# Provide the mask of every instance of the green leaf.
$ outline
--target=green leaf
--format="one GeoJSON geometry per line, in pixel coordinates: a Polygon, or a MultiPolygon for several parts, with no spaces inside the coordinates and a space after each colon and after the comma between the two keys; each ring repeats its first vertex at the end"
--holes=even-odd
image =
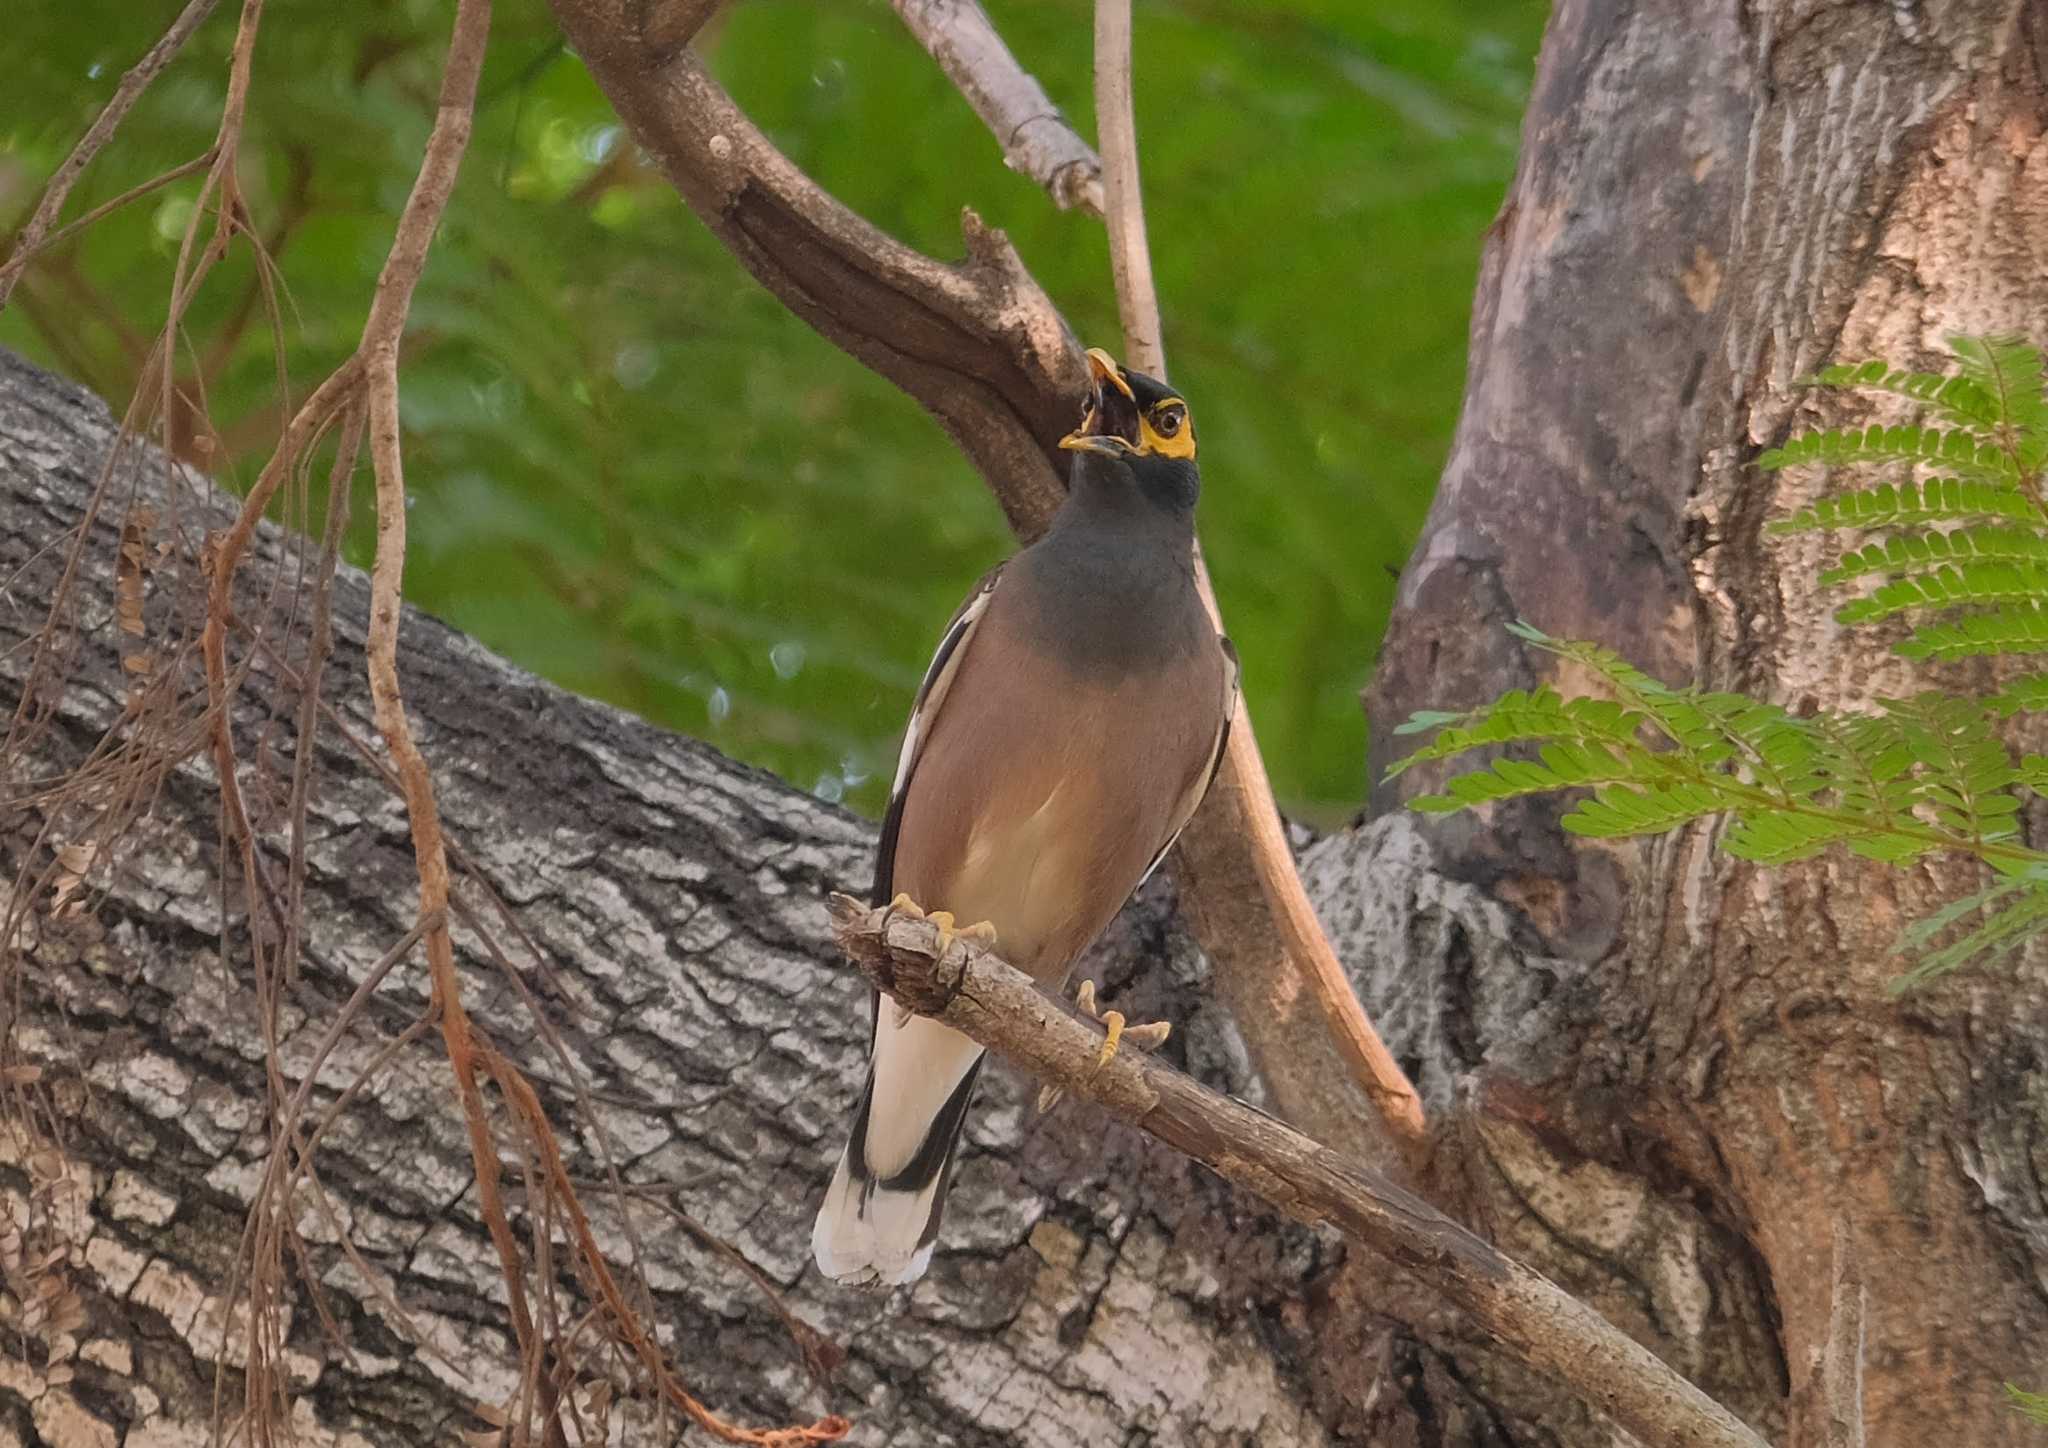
{"type": "Polygon", "coordinates": [[[1941,623],[1922,625],[1896,647],[1896,652],[1908,658],[1941,661],[1970,657],[2048,650],[2048,608],[2039,602],[2018,602],[1941,623]]]}
{"type": "Polygon", "coordinates": [[[1810,380],[1817,385],[1853,388],[1902,396],[1930,406],[1952,423],[1989,430],[1999,419],[1998,406],[1980,383],[1970,376],[1949,376],[1895,369],[1882,360],[1830,366],[1810,380]]]}
{"type": "Polygon", "coordinates": [[[2048,886],[2038,881],[2031,883],[2014,904],[1990,913],[1980,926],[1952,944],[1922,959],[1914,968],[1893,980],[1888,988],[1897,995],[1971,963],[1986,964],[2005,955],[2048,927],[2048,886]]]}
{"type": "Polygon", "coordinates": [[[2019,471],[2012,456],[1997,446],[1961,429],[1948,431],[1910,425],[1872,426],[1862,429],[1831,429],[1790,438],[1783,447],[1769,450],[1758,459],[1759,466],[1770,470],[1807,463],[1836,466],[1896,461],[1937,464],[1960,474],[1998,481],[2014,481],[2019,471]]]}
{"type": "Polygon", "coordinates": [[[1730,808],[1738,798],[1708,782],[1680,782],[1639,788],[1620,786],[1598,790],[1593,798],[1582,802],[1559,821],[1568,832],[1587,837],[1608,838],[1667,832],[1675,827],[1730,808]]]}
{"type": "Polygon", "coordinates": [[[2022,337],[2011,333],[1981,336],[1953,335],[1948,340],[1960,363],[1963,376],[1983,389],[1995,407],[1995,433],[2020,473],[2034,473],[2048,457],[2048,395],[2044,395],[2042,356],[2022,337]]]}
{"type": "Polygon", "coordinates": [[[2004,1383],[2004,1387],[2015,1410],[2036,1423],[2048,1426],[2048,1395],[2035,1394],[2022,1389],[2011,1383],[2004,1383]]]}
{"type": "Polygon", "coordinates": [[[1393,729],[1393,734],[1399,736],[1419,734],[1470,716],[1454,712],[1427,710],[1419,710],[1412,713],[1408,719],[1393,729]]]}
{"type": "Polygon", "coordinates": [[[2024,528],[1982,526],[1942,532],[1933,531],[1904,534],[1844,554],[1837,566],[1820,574],[1822,585],[1834,585],[1874,573],[1893,573],[1919,569],[1942,562],[1975,560],[2048,563],[2048,532],[2024,528]]]}
{"type": "Polygon", "coordinates": [[[1787,518],[1770,523],[1765,531],[1780,535],[1848,528],[1871,530],[1907,524],[1998,518],[2037,525],[2045,521],[2043,511],[2026,490],[2012,483],[1948,477],[1888,484],[1826,496],[1787,518]]]}
{"type": "Polygon", "coordinates": [[[1971,560],[1893,579],[1866,597],[1840,607],[1834,617],[1845,625],[1873,622],[1915,609],[2048,600],[2048,563],[1981,561],[1971,560]]]}

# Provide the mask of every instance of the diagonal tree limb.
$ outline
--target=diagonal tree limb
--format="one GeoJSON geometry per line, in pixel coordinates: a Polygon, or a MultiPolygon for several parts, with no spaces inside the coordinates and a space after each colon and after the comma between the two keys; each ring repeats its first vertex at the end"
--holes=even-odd
{"type": "Polygon", "coordinates": [[[992,953],[957,942],[942,948],[933,924],[835,895],[830,902],[835,938],[871,984],[911,1010],[941,1022],[1206,1165],[1300,1222],[1334,1226],[1348,1237],[1409,1270],[1459,1306],[1521,1360],[1564,1383],[1645,1443],[1705,1448],[1767,1448],[1765,1441],[1648,1350],[1541,1275],[1508,1257],[1387,1177],[1143,1054],[1125,1049],[1104,1060],[1100,1028],[1066,1012],[1024,974],[992,953]]]}
{"type": "Polygon", "coordinates": [[[551,0],[558,21],[639,145],[652,154],[690,207],[762,284],[830,341],[896,384],[929,410],[990,483],[1013,528],[1027,538],[1041,532],[1064,495],[1056,441],[1073,425],[1087,373],[1081,353],[1063,320],[1004,237],[968,212],[962,221],[967,257],[958,264],[940,263],[896,241],[832,198],[799,170],[754,126],[686,48],[662,60],[638,26],[634,0],[551,0]]]}
{"type": "MultiPolygon", "coordinates": [[[[1420,1166],[1428,1141],[1420,1098],[1360,1004],[1314,912],[1294,864],[1243,696],[1239,694],[1224,768],[1177,854],[1175,869],[1202,944],[1225,965],[1218,978],[1233,1015],[1238,1020],[1286,1018],[1304,980],[1327,1025],[1337,1050],[1374,1103],[1393,1144],[1410,1166],[1420,1166]]],[[[1167,377],[1161,317],[1150,261],[1140,181],[1132,76],[1134,46],[1131,0],[1096,0],[1095,104],[1106,164],[1107,228],[1126,357],[1140,370],[1167,377]]],[[[1223,628],[1219,605],[1197,540],[1195,577],[1217,629],[1223,628]]]]}
{"type": "MultiPolygon", "coordinates": [[[[803,174],[754,126],[686,49],[663,57],[642,28],[637,0],[550,0],[565,33],[639,145],[653,155],[689,206],[764,286],[835,344],[892,381],[933,414],[986,479],[1015,531],[1027,541],[1041,531],[1065,494],[1058,440],[1071,426],[1085,386],[1086,361],[1064,321],[1003,237],[967,214],[965,262],[939,263],[881,233],[803,174]]],[[[1378,1121],[1409,1160],[1419,1154],[1424,1126],[1419,1103],[1370,1028],[1301,894],[1251,729],[1240,711],[1226,765],[1205,805],[1182,835],[1176,867],[1200,941],[1216,961],[1231,1009],[1282,1114],[1332,1139],[1349,1139],[1378,1121]],[[1324,1055],[1344,1065],[1371,1100],[1371,1111],[1302,1045],[1307,1038],[1332,1041],[1324,1055]]]]}
{"type": "Polygon", "coordinates": [[[978,0],[891,0],[896,13],[986,125],[1002,149],[1004,164],[1039,184],[1059,208],[1101,217],[1105,214],[1102,159],[1074,129],[1033,76],[1018,63],[978,0]]]}

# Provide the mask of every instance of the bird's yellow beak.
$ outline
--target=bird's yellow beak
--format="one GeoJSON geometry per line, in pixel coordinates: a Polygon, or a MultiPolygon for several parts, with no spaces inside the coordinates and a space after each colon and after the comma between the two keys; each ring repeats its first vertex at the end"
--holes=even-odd
{"type": "Polygon", "coordinates": [[[1130,455],[1137,450],[1139,434],[1138,410],[1132,389],[1115,360],[1101,348],[1089,348],[1087,354],[1092,389],[1081,426],[1061,439],[1060,447],[1066,450],[1092,452],[1114,457],[1130,455]]]}

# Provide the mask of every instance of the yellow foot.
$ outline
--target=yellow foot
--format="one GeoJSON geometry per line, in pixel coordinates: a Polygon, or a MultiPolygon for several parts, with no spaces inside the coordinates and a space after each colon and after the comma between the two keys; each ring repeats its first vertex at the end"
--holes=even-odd
{"type": "MultiPolygon", "coordinates": [[[[1170,1036],[1170,1022],[1161,1021],[1130,1025],[1120,1011],[1098,1009],[1095,998],[1095,986],[1093,980],[1083,980],[1076,993],[1076,1004],[1085,1014],[1105,1025],[1105,1038],[1095,1068],[1098,1072],[1112,1060],[1121,1046],[1126,1044],[1143,1053],[1155,1052],[1170,1036]]],[[[1037,1108],[1042,1115],[1056,1106],[1063,1095],[1063,1087],[1049,1084],[1041,1089],[1037,1108]]]]}
{"type": "MultiPolygon", "coordinates": [[[[984,920],[963,928],[957,927],[955,915],[945,910],[926,911],[906,893],[898,893],[886,908],[888,915],[902,914],[911,918],[927,920],[937,928],[938,938],[936,956],[942,959],[958,941],[965,941],[985,951],[996,947],[997,931],[991,922],[984,920]]],[[[892,1023],[899,1030],[913,1017],[914,1013],[891,999],[892,1023]]]]}

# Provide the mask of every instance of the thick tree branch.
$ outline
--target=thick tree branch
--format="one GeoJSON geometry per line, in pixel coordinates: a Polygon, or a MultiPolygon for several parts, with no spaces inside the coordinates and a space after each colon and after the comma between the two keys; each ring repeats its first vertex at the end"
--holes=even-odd
{"type": "Polygon", "coordinates": [[[977,0],[892,0],[894,9],[917,40],[927,50],[999,142],[1005,165],[1037,182],[1062,210],[1078,209],[1099,217],[1105,214],[1102,160],[1065,118],[1033,76],[1018,63],[977,0]]]}
{"type": "Polygon", "coordinates": [[[828,339],[899,386],[929,410],[990,482],[1014,529],[1027,538],[1042,530],[1064,495],[1056,441],[1073,425],[1086,374],[1080,351],[1060,316],[1004,237],[967,212],[962,220],[967,257],[959,264],[940,263],[894,240],[839,203],[801,172],[754,126],[686,49],[663,60],[639,27],[632,0],[552,0],[556,17],[635,138],[658,162],[691,208],[762,284],[828,339]]]}
{"type": "Polygon", "coordinates": [[[831,901],[835,937],[872,985],[911,1010],[928,1015],[1192,1157],[1302,1223],[1334,1226],[1359,1243],[1407,1268],[1461,1307],[1526,1363],[1561,1380],[1644,1442],[1702,1448],[1767,1448],[1765,1441],[1658,1358],[1549,1280],[1514,1261],[1401,1186],[1262,1113],[1221,1095],[1136,1051],[1122,1051],[1103,1061],[1101,1032],[1063,1010],[1024,974],[991,953],[956,943],[941,954],[936,926],[836,894],[831,901]]]}

